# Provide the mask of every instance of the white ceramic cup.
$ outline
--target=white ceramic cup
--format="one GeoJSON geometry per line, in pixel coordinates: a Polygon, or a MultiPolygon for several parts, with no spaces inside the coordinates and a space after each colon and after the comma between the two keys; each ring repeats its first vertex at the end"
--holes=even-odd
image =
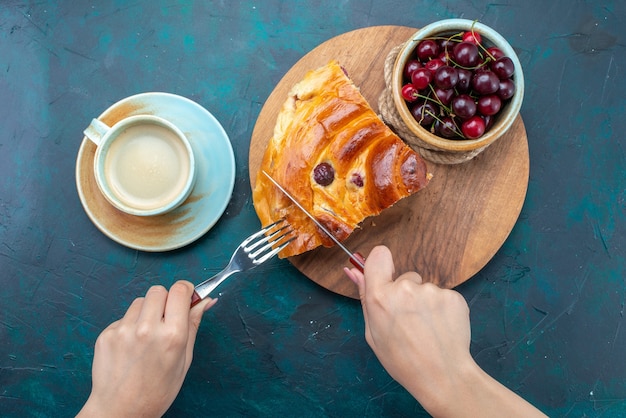
{"type": "Polygon", "coordinates": [[[138,216],[152,216],[166,213],[176,208],[186,200],[192,191],[196,177],[194,153],[188,139],[177,127],[165,119],[151,115],[136,115],[123,119],[111,127],[95,118],[83,133],[97,145],[94,161],[94,172],[97,184],[102,194],[113,206],[126,213],[138,216]]]}

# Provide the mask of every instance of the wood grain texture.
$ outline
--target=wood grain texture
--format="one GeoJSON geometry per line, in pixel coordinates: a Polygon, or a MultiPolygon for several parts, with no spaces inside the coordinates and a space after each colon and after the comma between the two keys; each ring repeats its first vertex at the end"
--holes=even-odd
{"type": "MultiPolygon", "coordinates": [[[[384,244],[390,248],[394,256],[397,274],[411,270],[419,272],[425,280],[446,288],[452,288],[467,280],[484,267],[502,245],[516,222],[524,202],[528,184],[529,168],[529,157],[526,133],[522,119],[519,115],[514,124],[507,134],[470,162],[457,165],[427,164],[433,177],[427,188],[387,209],[378,216],[366,219],[362,224],[344,243],[350,249],[367,255],[374,246],[384,244]]],[[[267,143],[272,135],[277,115],[291,87],[309,71],[336,59],[340,62],[373,108],[377,111],[377,100],[384,87],[383,72],[384,60],[391,49],[405,41],[415,32],[415,28],[392,26],[377,26],[357,30],[340,35],[320,45],[307,54],[288,71],[272,92],[261,111],[252,135],[249,157],[250,181],[253,186],[267,143]]],[[[332,291],[353,298],[358,298],[357,289],[343,273],[342,268],[350,265],[347,257],[338,247],[317,249],[290,259],[291,263],[311,280],[332,291]]]]}

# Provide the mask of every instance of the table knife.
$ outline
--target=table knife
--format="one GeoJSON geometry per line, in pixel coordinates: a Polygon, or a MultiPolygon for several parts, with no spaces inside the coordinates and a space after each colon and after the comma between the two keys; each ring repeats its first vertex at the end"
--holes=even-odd
{"type": "Polygon", "coordinates": [[[286,196],[306,215],[315,223],[317,227],[329,237],[330,237],[333,242],[348,255],[350,261],[359,271],[364,272],[364,268],[365,260],[364,256],[357,252],[352,252],[345,246],[324,226],[297,201],[293,196],[274,179],[264,170],[262,170],[263,174],[286,196]]]}

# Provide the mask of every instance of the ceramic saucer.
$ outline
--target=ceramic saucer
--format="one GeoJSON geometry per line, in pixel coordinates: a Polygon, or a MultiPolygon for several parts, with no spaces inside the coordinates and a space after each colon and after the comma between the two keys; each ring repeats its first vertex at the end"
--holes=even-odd
{"type": "Polygon", "coordinates": [[[115,103],[100,115],[99,119],[111,126],[123,118],[139,114],[153,114],[168,120],[180,128],[190,140],[196,158],[197,180],[191,195],[183,204],[173,211],[163,215],[150,217],[139,217],[126,214],[113,207],[99,191],[94,175],[93,164],[96,146],[84,137],[77,156],[76,177],[78,193],[82,204],[91,221],[107,236],[118,243],[134,249],[146,251],[166,251],[183,247],[198,239],[212,228],[224,212],[232,195],[235,177],[235,159],[230,140],[222,127],[212,114],[198,104],[186,98],[169,93],[151,92],[132,96],[115,103]]]}

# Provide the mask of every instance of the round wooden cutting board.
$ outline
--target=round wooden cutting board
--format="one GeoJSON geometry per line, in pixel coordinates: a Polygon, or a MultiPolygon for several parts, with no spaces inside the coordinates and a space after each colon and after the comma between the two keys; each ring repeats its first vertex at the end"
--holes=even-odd
{"type": "MultiPolygon", "coordinates": [[[[426,188],[402,200],[375,217],[369,218],[343,243],[349,248],[366,256],[375,245],[384,244],[390,248],[394,257],[397,275],[412,270],[420,273],[425,280],[446,288],[452,288],[469,279],[485,266],[503,244],[517,220],[525,199],[529,175],[529,156],[527,139],[523,120],[519,116],[506,135],[469,162],[455,165],[443,165],[427,162],[433,178],[426,188]]],[[[339,61],[373,108],[378,111],[377,100],[384,87],[383,72],[384,60],[391,49],[407,40],[418,29],[398,26],[380,26],[361,29],[340,35],[320,45],[306,55],[289,70],[275,88],[262,109],[252,134],[249,158],[250,181],[253,187],[267,143],[272,136],[277,115],[292,86],[303,78],[306,72],[324,65],[334,58],[339,61]]],[[[343,266],[351,266],[346,254],[336,247],[321,248],[290,258],[290,262],[311,280],[334,292],[358,299],[357,287],[343,274],[343,266]]]]}

